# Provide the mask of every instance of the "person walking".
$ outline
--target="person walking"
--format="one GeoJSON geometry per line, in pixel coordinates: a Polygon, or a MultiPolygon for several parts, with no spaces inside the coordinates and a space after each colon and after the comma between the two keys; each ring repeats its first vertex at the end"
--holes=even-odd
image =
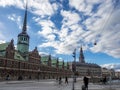
{"type": "Polygon", "coordinates": [[[87,78],[86,75],[83,79],[85,90],[89,90],[88,89],[89,78],[87,78]]]}
{"type": "Polygon", "coordinates": [[[68,77],[66,75],[65,80],[65,84],[68,84],[68,77]]]}
{"type": "Polygon", "coordinates": [[[6,80],[10,80],[10,76],[8,74],[6,77],[6,80]]]}
{"type": "Polygon", "coordinates": [[[106,75],[103,79],[103,83],[106,84],[107,80],[106,75]]]}
{"type": "Polygon", "coordinates": [[[62,79],[63,78],[59,77],[59,85],[63,84],[62,83],[62,79]]]}

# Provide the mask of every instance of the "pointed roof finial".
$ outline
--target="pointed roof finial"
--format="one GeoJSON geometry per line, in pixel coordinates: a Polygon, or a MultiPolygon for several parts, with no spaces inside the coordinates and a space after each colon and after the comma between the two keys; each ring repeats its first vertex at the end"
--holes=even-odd
{"type": "Polygon", "coordinates": [[[82,46],[81,44],[80,52],[83,52],[82,47],[82,46]]]}
{"type": "Polygon", "coordinates": [[[83,51],[82,46],[82,44],[80,50],[80,55],[79,60],[81,63],[85,63],[83,51]]]}
{"type": "Polygon", "coordinates": [[[22,32],[25,33],[26,33],[27,27],[27,0],[26,3],[26,8],[25,12],[23,25],[22,32]]]}
{"type": "Polygon", "coordinates": [[[11,41],[12,45],[14,41],[12,37],[11,41]]]}

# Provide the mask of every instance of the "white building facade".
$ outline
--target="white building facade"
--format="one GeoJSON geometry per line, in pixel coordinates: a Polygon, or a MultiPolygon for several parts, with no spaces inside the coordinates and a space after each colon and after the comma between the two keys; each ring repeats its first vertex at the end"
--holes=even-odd
{"type": "Polygon", "coordinates": [[[99,65],[91,63],[86,63],[84,59],[84,54],[83,53],[82,46],[80,49],[80,53],[79,62],[74,63],[76,64],[76,70],[79,76],[85,76],[96,77],[100,77],[101,75],[101,67],[99,65]]]}

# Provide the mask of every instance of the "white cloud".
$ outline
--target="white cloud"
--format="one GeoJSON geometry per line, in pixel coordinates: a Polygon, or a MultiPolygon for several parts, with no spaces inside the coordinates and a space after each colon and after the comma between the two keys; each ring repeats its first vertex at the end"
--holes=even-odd
{"type": "MultiPolygon", "coordinates": [[[[83,44],[85,44],[86,49],[89,48],[94,52],[103,52],[114,57],[118,58],[120,57],[119,52],[120,52],[118,48],[120,48],[119,46],[119,42],[120,42],[118,38],[120,36],[119,29],[120,27],[119,23],[119,19],[117,18],[119,14],[119,11],[114,12],[114,14],[110,16],[111,11],[107,10],[112,8],[111,4],[112,5],[110,0],[108,1],[90,1],[85,2],[81,0],[75,1],[75,2],[71,0],[70,3],[70,5],[74,6],[76,9],[85,11],[86,13],[87,14],[91,16],[82,23],[87,27],[88,31],[83,30],[82,26],[77,23],[80,22],[81,18],[78,13],[70,11],[61,10],[61,14],[63,17],[61,30],[56,34],[59,36],[59,40],[57,43],[53,41],[51,42],[46,42],[42,45],[40,46],[51,46],[55,48],[57,53],[68,54],[68,53],[70,54],[74,49],[75,48],[80,46],[81,45],[80,41],[82,41],[83,44]],[[84,6],[85,3],[85,5],[90,4],[91,7],[92,7],[93,4],[97,4],[95,3],[102,3],[99,8],[98,11],[99,12],[93,13],[90,11],[93,9],[88,7],[89,6],[84,6]],[[87,45],[92,42],[93,44],[96,40],[98,41],[96,46],[92,47],[86,46],[87,43],[87,45]],[[83,4],[83,8],[82,9],[82,5],[80,9],[80,4],[83,4]],[[102,37],[98,37],[99,33],[101,36],[102,37]],[[89,13],[87,12],[89,9],[89,13]],[[105,30],[100,30],[103,29],[105,30]],[[109,19],[109,23],[108,21],[109,19]],[[103,25],[104,24],[106,25],[103,25]]],[[[51,26],[47,25],[45,26],[49,26],[49,28],[50,29],[46,28],[46,32],[49,33],[51,31],[52,33],[52,28],[50,27],[55,27],[53,24],[49,23],[51,26]],[[47,31],[48,30],[50,31],[47,31]]],[[[43,23],[40,24],[44,26],[46,25],[41,24],[43,23]]],[[[44,34],[45,34],[45,32],[41,33],[44,34]]],[[[46,34],[47,38],[48,37],[47,35],[49,34],[46,34]]]]}
{"type": "Polygon", "coordinates": [[[62,20],[63,26],[63,27],[66,26],[70,26],[74,24],[77,24],[80,20],[79,14],[78,14],[74,12],[68,11],[63,11],[62,9],[61,14],[63,17],[63,22],[62,20]]]}
{"type": "MultiPolygon", "coordinates": [[[[97,52],[102,52],[107,53],[107,54],[117,58],[120,58],[119,51],[120,53],[120,48],[119,50],[120,46],[119,47],[120,43],[120,40],[117,38],[120,38],[120,31],[119,33],[120,24],[118,16],[120,13],[120,11],[115,11],[112,15],[107,22],[105,27],[101,29],[105,29],[100,31],[102,32],[99,31],[98,33],[101,33],[102,36],[99,38],[98,45],[92,48],[91,47],[92,51],[97,52]]],[[[103,24],[101,22],[100,26],[101,24],[101,28],[103,24]]]]}
{"type": "Polygon", "coordinates": [[[21,29],[22,24],[21,21],[22,23],[21,19],[22,21],[21,16],[19,16],[15,14],[10,14],[12,15],[8,15],[8,19],[12,20],[14,22],[18,25],[19,29],[21,29]]]}
{"type": "Polygon", "coordinates": [[[22,10],[24,6],[23,2],[24,4],[23,0],[0,0],[0,6],[4,7],[9,6],[17,6],[18,8],[22,8],[22,10]]]}
{"type": "MultiPolygon", "coordinates": [[[[120,58],[119,51],[120,53],[120,39],[119,41],[120,35],[120,31],[119,33],[120,25],[120,20],[119,16],[120,14],[120,10],[119,8],[111,14],[111,12],[113,8],[112,4],[112,0],[69,0],[69,6],[75,8],[75,11],[70,10],[64,10],[64,8],[63,7],[60,13],[60,14],[63,18],[61,27],[58,31],[54,22],[50,20],[51,16],[55,14],[59,7],[61,7],[61,5],[57,3],[50,3],[49,0],[29,0],[28,3],[28,10],[38,16],[38,18],[33,18],[37,24],[41,26],[41,30],[38,31],[38,35],[42,35],[44,37],[45,41],[45,42],[40,45],[40,47],[54,47],[56,52],[62,54],[70,54],[74,49],[75,48],[81,46],[81,43],[86,45],[86,47],[90,48],[92,52],[102,52],[117,58],[120,58]],[[100,6],[98,8],[97,12],[92,13],[93,6],[94,4],[98,4],[99,2],[100,6]],[[97,45],[93,47],[89,47],[89,45],[92,41],[93,44],[96,39],[97,41],[97,45]],[[89,17],[82,21],[83,17],[85,17],[87,14],[89,17]],[[58,40],[54,40],[57,38],[58,38],[58,40]],[[45,18],[47,15],[47,19],[45,18]],[[84,29],[82,28],[86,28],[86,30],[84,29]],[[76,11],[77,10],[79,12],[76,12],[76,11]],[[100,37],[97,36],[100,35],[100,37]]],[[[15,6],[18,8],[23,9],[24,6],[25,8],[25,0],[0,0],[0,6],[4,6],[2,7],[9,6],[15,6]]],[[[12,14],[7,17],[11,20],[17,22],[17,24],[21,26],[20,22],[21,18],[21,17],[14,15],[16,14],[12,14]]],[[[0,32],[0,38],[4,38],[1,31],[0,32]]],[[[1,28],[1,24],[0,26],[1,28]]]]}
{"type": "Polygon", "coordinates": [[[108,69],[114,69],[115,71],[119,71],[120,69],[120,63],[112,63],[108,64],[104,64],[100,66],[108,69]]]}
{"type": "Polygon", "coordinates": [[[56,11],[57,11],[59,5],[57,3],[53,3],[52,6],[53,10],[56,11]]]}
{"type": "Polygon", "coordinates": [[[54,14],[58,8],[58,5],[55,3],[52,4],[48,1],[50,0],[30,0],[29,3],[29,7],[30,7],[32,12],[35,14],[40,15],[44,15],[42,16],[46,15],[50,16],[54,14]]]}
{"type": "MultiPolygon", "coordinates": [[[[50,0],[29,0],[28,3],[28,10],[37,15],[44,15],[42,16],[46,15],[50,16],[54,14],[57,10],[58,9],[58,5],[55,3],[52,4],[48,1],[50,0]]],[[[24,9],[26,4],[26,0],[0,0],[0,6],[4,7],[9,6],[16,6],[17,8],[24,9]]]]}
{"type": "Polygon", "coordinates": [[[69,4],[70,6],[75,8],[77,10],[84,13],[84,14],[88,15],[92,15],[91,10],[92,12],[93,5],[104,1],[102,0],[69,0],[69,4]]]}
{"type": "Polygon", "coordinates": [[[0,39],[0,44],[5,43],[7,41],[1,40],[0,39]]]}
{"type": "Polygon", "coordinates": [[[114,10],[112,10],[113,8],[111,0],[107,0],[107,1],[102,2],[99,8],[98,7],[98,12],[94,13],[91,17],[91,13],[90,15],[89,13],[90,17],[83,22],[83,23],[89,31],[85,32],[82,36],[84,37],[83,41],[86,43],[88,43],[93,42],[97,40],[97,45],[93,47],[90,47],[93,52],[103,52],[107,54],[116,58],[120,58],[119,51],[120,53],[120,51],[119,47],[120,49],[119,43],[120,45],[120,40],[117,38],[120,38],[119,27],[120,29],[120,19],[118,18],[120,13],[120,9],[114,10]],[[99,34],[100,36],[100,37],[98,36],[99,34]]]}
{"type": "Polygon", "coordinates": [[[40,55],[43,56],[49,55],[49,53],[43,52],[39,52],[40,55]]]}
{"type": "Polygon", "coordinates": [[[39,29],[38,34],[42,36],[46,39],[48,40],[46,41],[50,41],[50,42],[55,40],[55,36],[56,38],[55,34],[54,36],[55,30],[52,28],[56,28],[55,27],[54,23],[50,20],[41,20],[37,21],[40,26],[41,24],[42,30],[40,30],[39,29]]]}

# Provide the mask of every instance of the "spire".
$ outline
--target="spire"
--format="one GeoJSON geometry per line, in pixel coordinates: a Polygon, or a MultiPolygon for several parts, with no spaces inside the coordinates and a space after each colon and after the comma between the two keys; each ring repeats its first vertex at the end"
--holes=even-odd
{"type": "Polygon", "coordinates": [[[37,47],[35,47],[34,51],[33,49],[34,52],[38,52],[37,47]]]}
{"type": "Polygon", "coordinates": [[[84,56],[82,48],[82,47],[81,45],[80,52],[79,62],[84,63],[85,63],[84,56]]]}
{"type": "Polygon", "coordinates": [[[49,55],[48,58],[48,66],[51,66],[51,55],[49,55]]]}
{"type": "Polygon", "coordinates": [[[26,8],[25,12],[23,25],[22,32],[22,33],[26,33],[27,27],[27,0],[26,3],[26,8]]]}
{"type": "Polygon", "coordinates": [[[23,57],[24,59],[28,60],[29,44],[29,40],[30,38],[28,34],[27,33],[27,0],[26,3],[26,9],[25,7],[26,10],[25,11],[23,23],[22,32],[18,34],[17,47],[17,49],[23,57]]]}
{"type": "Polygon", "coordinates": [[[63,59],[62,67],[64,70],[64,61],[63,59]]]}

